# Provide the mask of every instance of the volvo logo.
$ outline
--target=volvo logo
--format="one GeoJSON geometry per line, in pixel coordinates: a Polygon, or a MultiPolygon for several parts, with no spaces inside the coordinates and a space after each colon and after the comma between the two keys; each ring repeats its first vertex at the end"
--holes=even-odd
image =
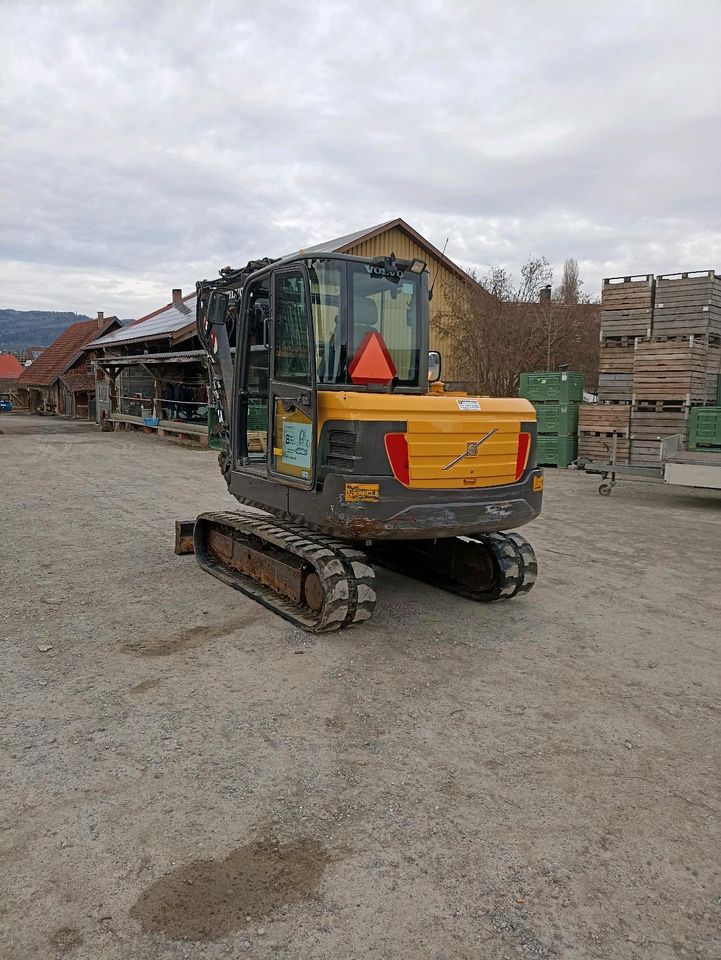
{"type": "Polygon", "coordinates": [[[497,432],[497,428],[494,428],[477,441],[468,443],[466,451],[462,454],[454,459],[442,469],[446,471],[462,460],[468,457],[473,458],[478,455],[478,448],[487,440],[497,432]]]}

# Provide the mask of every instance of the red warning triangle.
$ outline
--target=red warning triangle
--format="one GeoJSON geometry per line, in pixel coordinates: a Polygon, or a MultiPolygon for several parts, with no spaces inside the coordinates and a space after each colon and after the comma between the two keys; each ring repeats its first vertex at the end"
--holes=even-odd
{"type": "Polygon", "coordinates": [[[365,335],[348,367],[348,371],[353,382],[357,384],[388,384],[395,376],[397,371],[383,338],[377,331],[371,331],[365,335]]]}

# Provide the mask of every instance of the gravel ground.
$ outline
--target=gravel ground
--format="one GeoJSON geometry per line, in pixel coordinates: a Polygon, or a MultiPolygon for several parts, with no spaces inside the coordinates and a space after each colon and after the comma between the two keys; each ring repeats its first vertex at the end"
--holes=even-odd
{"type": "Polygon", "coordinates": [[[0,784],[0,958],[98,960],[254,957],[278,960],[578,958],[721,958],[720,787],[721,497],[630,482],[601,499],[596,480],[548,470],[544,516],[525,530],[539,554],[539,582],[528,598],[486,608],[379,570],[379,609],[370,624],[342,634],[312,639],[202,572],[193,560],[172,553],[173,521],[206,509],[232,507],[212,454],[138,435],[104,434],[87,425],[24,417],[0,418],[0,588],[2,780],[0,784]]]}

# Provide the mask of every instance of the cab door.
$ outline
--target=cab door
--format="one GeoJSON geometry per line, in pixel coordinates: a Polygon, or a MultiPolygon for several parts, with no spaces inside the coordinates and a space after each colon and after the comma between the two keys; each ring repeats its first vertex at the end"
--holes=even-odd
{"type": "Polygon", "coordinates": [[[268,469],[271,476],[287,485],[309,489],[315,486],[317,429],[315,356],[309,280],[304,266],[294,265],[272,273],[272,323],[268,439],[268,469]]]}

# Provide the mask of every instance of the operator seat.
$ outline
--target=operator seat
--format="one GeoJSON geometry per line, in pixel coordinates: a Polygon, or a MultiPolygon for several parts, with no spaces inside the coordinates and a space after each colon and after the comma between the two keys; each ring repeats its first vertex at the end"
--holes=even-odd
{"type": "MultiPolygon", "coordinates": [[[[353,308],[353,321],[351,333],[351,344],[349,344],[349,361],[367,333],[374,330],[378,330],[379,317],[377,304],[371,299],[366,297],[361,299],[355,300],[353,308]]],[[[318,369],[318,382],[330,382],[335,369],[337,347],[340,342],[340,315],[335,316],[335,328],[329,339],[327,347],[327,354],[322,355],[318,369]]]]}
{"type": "Polygon", "coordinates": [[[366,297],[355,301],[354,306],[354,336],[353,334],[354,347],[357,347],[367,333],[373,330],[377,330],[378,324],[378,308],[376,302],[366,297]]]}

